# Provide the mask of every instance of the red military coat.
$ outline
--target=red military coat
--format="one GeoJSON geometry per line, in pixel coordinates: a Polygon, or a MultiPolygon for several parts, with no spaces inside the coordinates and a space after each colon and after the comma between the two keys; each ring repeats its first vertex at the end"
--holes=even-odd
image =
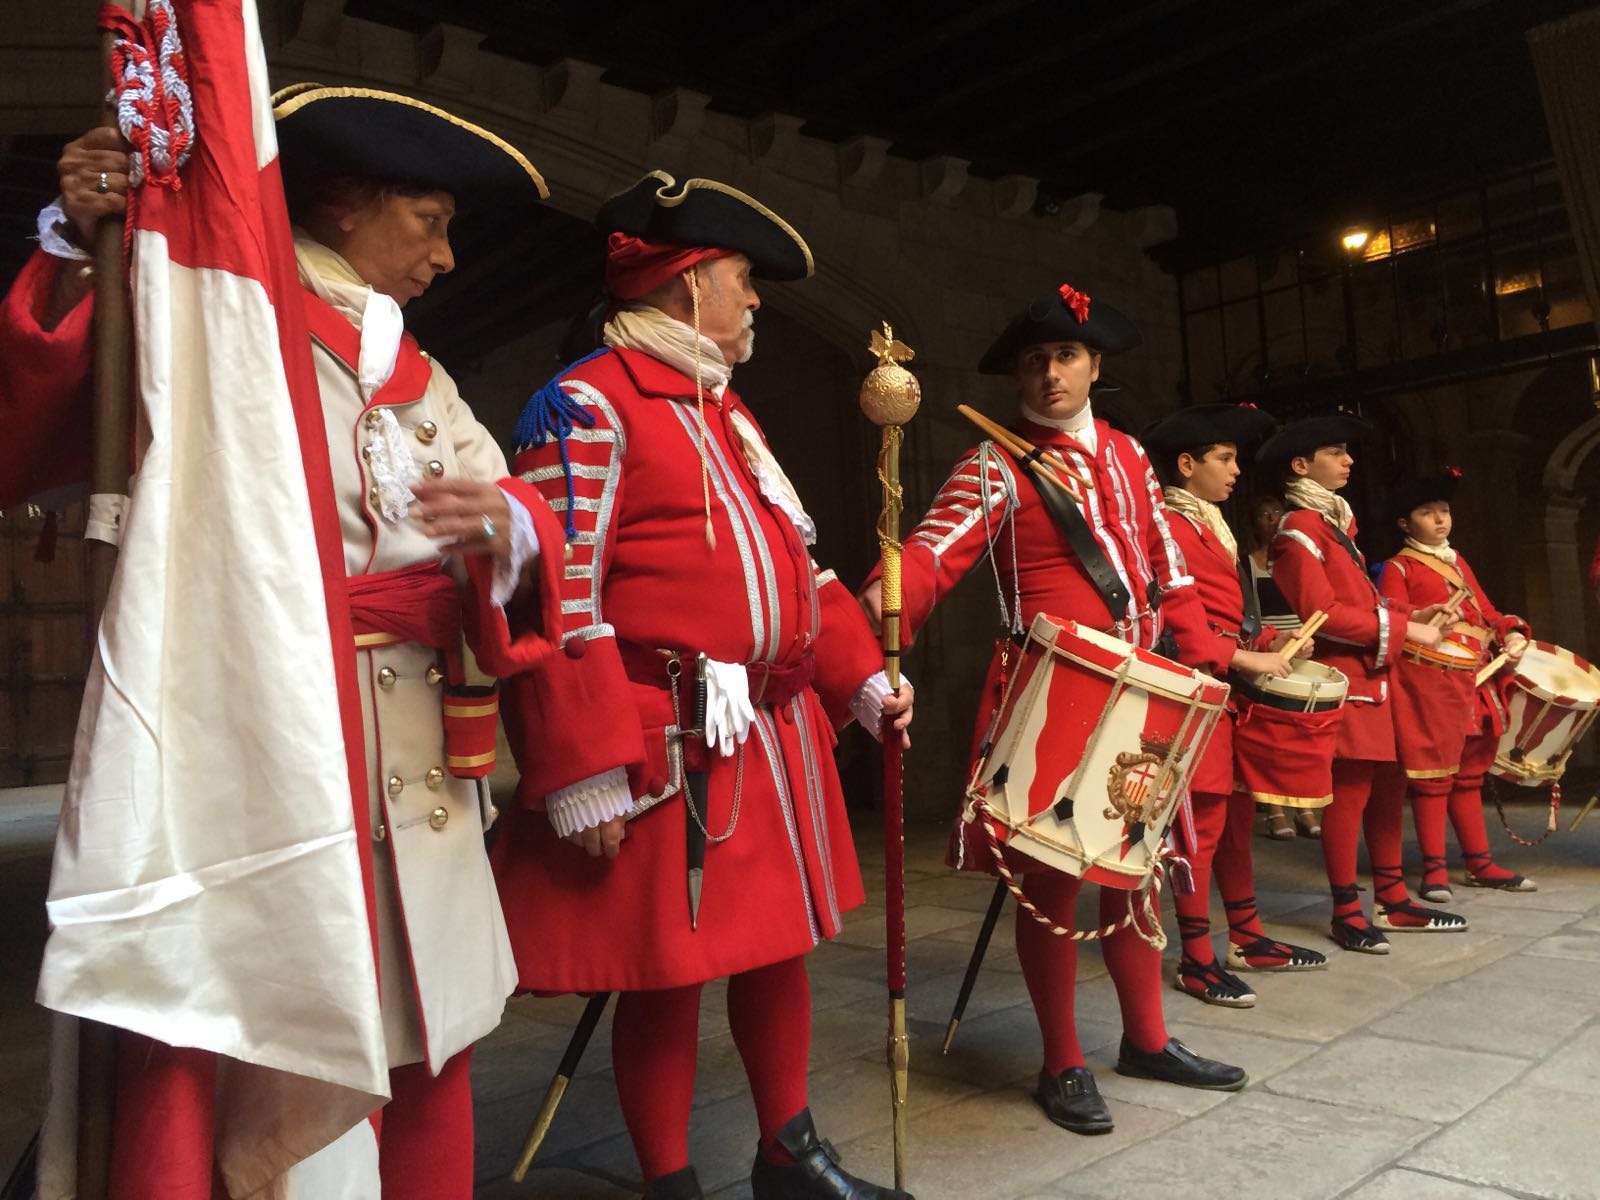
{"type": "MultiPolygon", "coordinates": [[[[1179,661],[1225,678],[1235,650],[1240,647],[1239,632],[1244,619],[1244,601],[1237,562],[1208,526],[1182,513],[1168,513],[1172,534],[1195,581],[1195,588],[1205,615],[1205,624],[1179,623],[1175,628],[1179,661]]],[[[1233,790],[1234,778],[1232,724],[1234,707],[1231,702],[1229,719],[1218,721],[1207,748],[1190,781],[1191,792],[1225,795],[1233,790]]],[[[1258,631],[1247,648],[1263,649],[1271,643],[1275,630],[1258,631]]]]}
{"type": "MultiPolygon", "coordinates": [[[[1057,450],[1091,484],[1084,515],[1098,543],[1130,591],[1129,611],[1113,615],[1095,590],[1066,537],[1043,504],[1030,475],[994,443],[984,442],[961,459],[905,545],[902,568],[906,633],[913,637],[941,598],[991,551],[1008,606],[1017,598],[1023,629],[1040,613],[1071,619],[1151,649],[1167,625],[1187,630],[1196,641],[1204,635],[1205,618],[1144,449],[1135,439],[1096,419],[1097,447],[1092,455],[1065,432],[1022,421],[1013,427],[1035,446],[1057,450]],[[1149,603],[1152,582],[1160,593],[1156,607],[1149,603]]],[[[974,751],[984,736],[1003,692],[1003,651],[998,651],[991,662],[973,734],[974,751]]],[[[992,859],[975,825],[966,825],[969,841],[959,861],[976,869],[989,869],[992,859]]]]}
{"type": "MultiPolygon", "coordinates": [[[[1301,508],[1287,512],[1270,547],[1273,579],[1302,621],[1320,609],[1328,618],[1315,635],[1315,659],[1344,673],[1350,682],[1335,750],[1335,758],[1390,762],[1396,759],[1395,734],[1390,699],[1390,668],[1398,659],[1412,607],[1381,596],[1366,572],[1364,559],[1358,563],[1337,539],[1332,524],[1320,514],[1301,508]]],[[[1353,540],[1356,528],[1353,519],[1347,534],[1353,540]]]]}
{"type": "Polygon", "coordinates": [[[0,308],[0,428],[6,431],[0,442],[0,508],[8,507],[41,490],[84,480],[88,471],[89,377],[90,357],[87,351],[93,304],[87,296],[49,332],[41,324],[57,270],[74,266],[37,250],[18,276],[0,308]]]}
{"type": "MultiPolygon", "coordinates": [[[[819,571],[789,515],[765,496],[739,440],[734,413],[754,422],[735,393],[705,397],[714,549],[706,541],[694,382],[645,353],[618,349],[581,363],[564,375],[561,388],[595,420],[569,438],[575,526],[563,600],[567,657],[507,685],[508,731],[524,770],[516,806],[496,847],[497,871],[523,988],[547,991],[633,990],[680,987],[800,955],[840,930],[842,913],[865,899],[831,747],[854,693],[882,664],[878,645],[851,594],[828,572],[819,571]],[[814,670],[813,683],[780,705],[759,704],[740,770],[734,757],[709,761],[709,831],[715,836],[728,828],[739,792],[735,832],[707,849],[699,929],[691,931],[685,880],[685,760],[674,727],[689,724],[690,680],[675,713],[661,651],[700,652],[723,662],[814,670]],[[556,836],[542,804],[548,793],[624,765],[638,814],[616,860],[594,859],[556,836]]],[[[553,442],[521,453],[514,468],[566,512],[566,481],[557,444],[553,442]]],[[[706,766],[697,742],[690,741],[688,767],[706,766]]]]}
{"type": "Polygon", "coordinates": [[[1385,563],[1378,583],[1383,596],[1416,609],[1447,602],[1458,586],[1465,586],[1471,594],[1461,605],[1458,619],[1446,632],[1446,640],[1473,652],[1473,670],[1451,670],[1402,658],[1396,669],[1396,715],[1400,760],[1411,777],[1424,778],[1453,774],[1466,738],[1485,732],[1497,736],[1503,731],[1506,713],[1494,680],[1477,687],[1473,675],[1512,631],[1531,637],[1529,626],[1521,618],[1500,613],[1490,602],[1465,557],[1458,552],[1453,565],[1409,547],[1385,563]]]}

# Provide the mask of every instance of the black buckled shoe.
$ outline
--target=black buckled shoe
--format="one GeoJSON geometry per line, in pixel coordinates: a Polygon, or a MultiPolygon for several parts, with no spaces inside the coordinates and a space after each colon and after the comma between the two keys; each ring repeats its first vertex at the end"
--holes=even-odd
{"type": "Polygon", "coordinates": [[[1203,1090],[1238,1091],[1245,1087],[1248,1077],[1244,1069],[1198,1056],[1175,1038],[1170,1038],[1161,1050],[1153,1052],[1138,1051],[1124,1036],[1121,1042],[1116,1070],[1123,1076],[1150,1079],[1203,1090]]]}
{"type": "Polygon", "coordinates": [[[692,1165],[665,1176],[659,1177],[649,1184],[645,1193],[645,1200],[704,1200],[704,1194],[698,1182],[696,1171],[692,1165]]]}
{"type": "Polygon", "coordinates": [[[769,1162],[758,1149],[751,1176],[753,1200],[915,1200],[909,1193],[893,1188],[876,1185],[853,1177],[841,1168],[839,1155],[831,1144],[818,1136],[810,1110],[806,1108],[789,1121],[775,1136],[775,1140],[795,1161],[780,1165],[769,1162]]]}
{"type": "Polygon", "coordinates": [[[1108,1107],[1100,1095],[1092,1072],[1084,1067],[1074,1067],[1052,1076],[1042,1069],[1034,1096],[1049,1120],[1053,1123],[1072,1132],[1084,1135],[1097,1135],[1113,1131],[1113,1119],[1108,1107]]]}

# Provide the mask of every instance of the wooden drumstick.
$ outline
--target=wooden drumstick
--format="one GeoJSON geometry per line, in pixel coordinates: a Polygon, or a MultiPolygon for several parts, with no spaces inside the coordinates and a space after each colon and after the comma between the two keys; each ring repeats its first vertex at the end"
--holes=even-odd
{"type": "Polygon", "coordinates": [[[1461,605],[1471,595],[1470,590],[1464,587],[1458,587],[1453,593],[1449,599],[1429,621],[1429,624],[1436,628],[1441,628],[1457,619],[1461,605]]]}
{"type": "Polygon", "coordinates": [[[1502,652],[1482,667],[1478,672],[1475,678],[1475,685],[1481,687],[1503,667],[1508,659],[1508,653],[1502,652]]]}
{"type": "Polygon", "coordinates": [[[1287,661],[1291,661],[1305,643],[1310,640],[1328,618],[1328,614],[1322,610],[1317,610],[1308,618],[1285,645],[1277,651],[1287,661]]]}
{"type": "Polygon", "coordinates": [[[1058,455],[1048,450],[1049,462],[1035,455],[1037,447],[968,406],[963,404],[957,406],[957,411],[995,441],[1026,462],[1036,477],[1064,492],[1078,502],[1082,501],[1081,489],[1091,485],[1072,471],[1058,455]]]}

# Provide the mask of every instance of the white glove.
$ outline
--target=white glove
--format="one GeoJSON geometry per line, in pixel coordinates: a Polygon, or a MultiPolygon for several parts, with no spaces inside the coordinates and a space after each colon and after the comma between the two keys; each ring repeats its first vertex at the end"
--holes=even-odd
{"type": "Polygon", "coordinates": [[[705,744],[724,757],[733,756],[736,746],[746,742],[755,715],[749,696],[748,676],[744,665],[726,663],[708,659],[706,663],[706,693],[705,744]]]}

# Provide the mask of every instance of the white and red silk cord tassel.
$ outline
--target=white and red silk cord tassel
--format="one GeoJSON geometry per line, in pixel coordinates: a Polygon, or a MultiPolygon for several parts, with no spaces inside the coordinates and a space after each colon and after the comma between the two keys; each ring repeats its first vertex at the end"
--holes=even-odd
{"type": "Polygon", "coordinates": [[[98,27],[115,35],[110,60],[114,84],[107,103],[114,103],[119,131],[131,146],[125,242],[131,238],[137,189],[147,183],[177,191],[181,189],[180,169],[188,162],[197,136],[186,58],[171,0],[149,0],[142,23],[118,5],[103,4],[98,15],[98,27]]]}

